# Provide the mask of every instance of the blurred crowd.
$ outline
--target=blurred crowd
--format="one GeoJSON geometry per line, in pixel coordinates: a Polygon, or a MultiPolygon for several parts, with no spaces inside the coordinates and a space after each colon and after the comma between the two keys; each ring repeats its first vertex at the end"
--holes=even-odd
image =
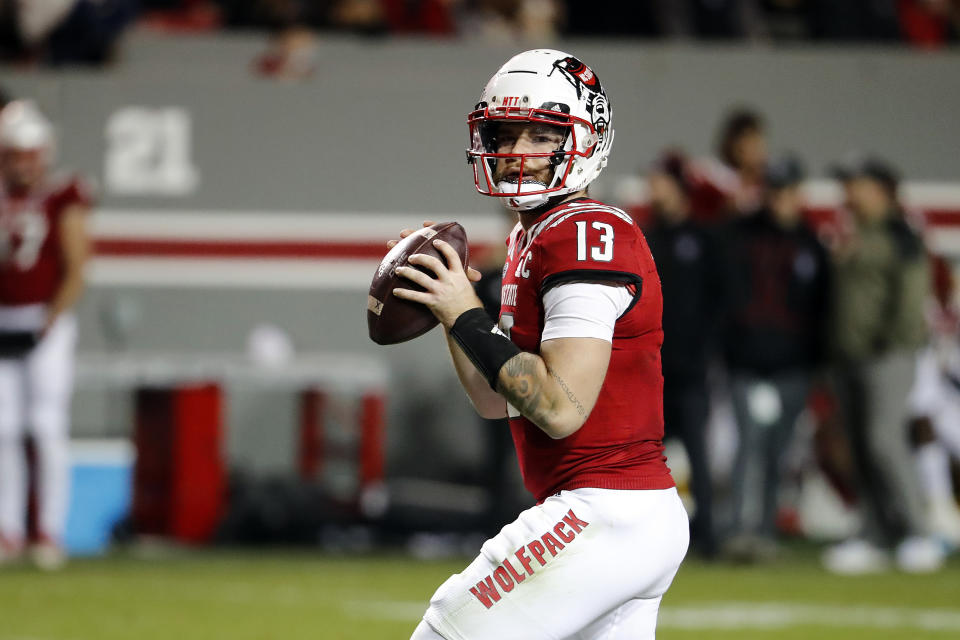
{"type": "MultiPolygon", "coordinates": [[[[930,49],[955,43],[960,35],[960,0],[639,0],[629,3],[601,0],[587,3],[570,0],[43,0],[0,0],[0,59],[30,64],[106,64],[115,58],[122,34],[131,26],[157,31],[189,32],[228,29],[270,30],[280,53],[289,49],[302,52],[319,31],[382,35],[393,34],[467,38],[495,43],[548,42],[559,37],[610,37],[656,39],[695,39],[781,43],[812,41],[842,43],[898,43],[930,49]]],[[[262,67],[269,72],[277,69],[277,61],[262,67]]]]}
{"type": "Polygon", "coordinates": [[[667,149],[644,171],[648,196],[631,211],[644,228],[663,284],[663,364],[666,437],[681,440],[690,462],[694,545],[705,554],[755,562],[776,556],[778,537],[796,528],[789,498],[798,439],[804,464],[817,467],[851,509],[863,515],[858,533],[825,553],[824,562],[832,570],[849,574],[877,570],[895,562],[904,570],[921,571],[939,568],[946,549],[960,545],[960,521],[950,461],[960,461],[960,379],[957,311],[949,265],[925,247],[921,216],[912,215],[901,205],[899,173],[888,160],[859,153],[839,160],[829,173],[843,189],[844,203],[839,211],[807,208],[802,187],[806,177],[802,159],[790,154],[769,158],[765,118],[750,109],[735,109],[721,123],[714,158],[688,158],[678,149],[667,149]],[[736,427],[737,450],[722,488],[724,509],[716,508],[717,483],[711,469],[710,398],[720,395],[730,404],[736,427]],[[801,415],[815,426],[805,435],[797,432],[801,415]]]}

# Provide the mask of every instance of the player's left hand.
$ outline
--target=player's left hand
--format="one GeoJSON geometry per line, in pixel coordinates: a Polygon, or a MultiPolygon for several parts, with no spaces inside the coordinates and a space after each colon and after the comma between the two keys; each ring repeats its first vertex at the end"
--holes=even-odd
{"type": "MultiPolygon", "coordinates": [[[[482,276],[481,272],[469,266],[466,269],[467,278],[472,282],[478,282],[481,280],[482,276]]],[[[405,238],[415,232],[415,229],[402,229],[399,235],[401,239],[405,238]]],[[[388,249],[392,249],[400,241],[396,240],[388,240],[387,245],[388,249]]],[[[422,226],[425,228],[435,225],[435,222],[428,220],[423,222],[422,226]]]]}
{"type": "Polygon", "coordinates": [[[408,263],[426,268],[434,273],[434,278],[410,266],[397,267],[397,274],[423,287],[425,291],[421,292],[410,289],[396,288],[393,292],[397,297],[424,304],[430,309],[445,328],[450,329],[458,317],[469,309],[483,307],[470,282],[479,280],[479,272],[470,268],[469,276],[464,268],[456,251],[445,241],[436,239],[432,242],[446,260],[446,265],[436,257],[424,254],[414,254],[408,258],[408,263]]]}

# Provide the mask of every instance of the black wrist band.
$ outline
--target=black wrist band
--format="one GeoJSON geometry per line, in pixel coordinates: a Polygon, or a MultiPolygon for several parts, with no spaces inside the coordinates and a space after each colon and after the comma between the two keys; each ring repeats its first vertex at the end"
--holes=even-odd
{"type": "Polygon", "coordinates": [[[496,390],[497,378],[500,370],[506,362],[522,351],[507,337],[503,334],[487,313],[481,308],[473,308],[461,314],[450,329],[450,334],[470,360],[487,380],[492,389],[496,390]]]}

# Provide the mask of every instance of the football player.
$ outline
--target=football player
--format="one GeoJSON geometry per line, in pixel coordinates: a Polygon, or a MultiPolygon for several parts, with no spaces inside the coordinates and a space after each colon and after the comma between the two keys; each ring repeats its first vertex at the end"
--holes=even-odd
{"type": "Polygon", "coordinates": [[[688,519],[663,456],[662,380],[660,359],[662,297],[654,262],[641,231],[623,211],[589,198],[586,189],[606,165],[613,138],[611,105],[596,73],[573,56],[554,50],[531,50],[513,57],[492,77],[468,119],[470,143],[467,155],[479,193],[500,198],[519,220],[509,236],[498,323],[483,310],[470,283],[480,275],[464,267],[452,247],[441,241],[434,242],[447,261],[420,254],[408,260],[432,272],[432,277],[410,266],[397,271],[424,291],[397,287],[395,296],[427,305],[444,326],[453,363],[462,384],[479,413],[488,418],[508,417],[525,484],[538,502],[484,544],[479,555],[464,571],[449,578],[436,592],[412,640],[653,639],[660,602],[686,552],[689,539],[688,519]]]}
{"type": "Polygon", "coordinates": [[[61,544],[69,491],[68,416],[76,326],[71,309],[82,293],[89,243],[85,225],[91,201],[84,186],[77,179],[55,180],[48,175],[54,152],[53,126],[31,101],[13,101],[0,112],[0,560],[15,558],[24,549],[26,534],[26,470],[23,436],[28,427],[33,438],[38,464],[38,541],[32,552],[35,560],[43,568],[57,568],[64,560],[61,544]]]}

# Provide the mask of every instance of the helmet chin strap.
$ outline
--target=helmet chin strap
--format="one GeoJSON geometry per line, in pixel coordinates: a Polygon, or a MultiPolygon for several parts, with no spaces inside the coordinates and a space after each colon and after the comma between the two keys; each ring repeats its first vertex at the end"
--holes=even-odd
{"type": "MultiPolygon", "coordinates": [[[[541,193],[530,195],[524,195],[524,191],[540,191],[546,188],[545,184],[538,182],[524,182],[519,185],[519,194],[515,196],[504,198],[505,207],[515,211],[529,211],[543,206],[549,202],[552,197],[556,197],[558,193],[541,193]]],[[[504,181],[500,181],[497,186],[501,193],[508,192],[517,192],[517,184],[514,182],[504,181]]]]}

